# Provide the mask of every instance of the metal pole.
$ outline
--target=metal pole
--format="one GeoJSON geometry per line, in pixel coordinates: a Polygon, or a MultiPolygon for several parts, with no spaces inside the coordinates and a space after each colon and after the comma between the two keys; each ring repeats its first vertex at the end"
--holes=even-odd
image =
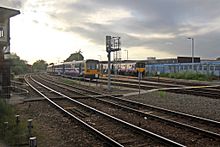
{"type": "Polygon", "coordinates": [[[192,63],[194,63],[194,38],[190,38],[192,39],[192,63]]]}
{"type": "Polygon", "coordinates": [[[191,40],[191,44],[192,54],[192,70],[194,70],[194,63],[193,65],[194,61],[194,38],[190,37],[187,38],[191,40]]]}
{"type": "Polygon", "coordinates": [[[30,137],[29,140],[29,147],[37,147],[37,138],[35,137],[30,137]]]}
{"type": "Polygon", "coordinates": [[[139,98],[140,96],[140,87],[141,89],[140,85],[141,75],[142,77],[141,72],[138,72],[138,76],[139,84],[139,98]]]}
{"type": "Polygon", "coordinates": [[[108,51],[108,90],[110,91],[111,90],[111,86],[110,81],[111,83],[110,79],[110,75],[111,73],[110,69],[111,55],[111,51],[108,51]]]}
{"type": "Polygon", "coordinates": [[[128,50],[123,50],[127,52],[127,61],[128,59],[128,50]]]}

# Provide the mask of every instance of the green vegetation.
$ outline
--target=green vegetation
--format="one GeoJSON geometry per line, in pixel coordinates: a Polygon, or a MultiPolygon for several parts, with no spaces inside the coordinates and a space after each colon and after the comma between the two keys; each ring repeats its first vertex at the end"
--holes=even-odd
{"type": "Polygon", "coordinates": [[[34,61],[32,68],[34,72],[42,72],[46,71],[47,65],[49,64],[45,63],[47,62],[43,60],[39,60],[35,62],[34,61]]]}
{"type": "Polygon", "coordinates": [[[73,80],[62,78],[62,80],[61,81],[67,84],[76,84],[78,82],[73,80]]]}
{"type": "Polygon", "coordinates": [[[27,64],[27,61],[23,60],[21,60],[19,56],[14,53],[12,53],[11,55],[10,53],[11,65],[11,72],[12,74],[17,75],[26,73],[31,72],[31,66],[27,64]]]}
{"type": "MultiPolygon", "coordinates": [[[[24,124],[24,123],[21,122],[20,121],[18,126],[16,125],[16,121],[15,112],[11,106],[7,104],[2,100],[0,98],[0,140],[1,140],[7,144],[10,145],[21,144],[27,140],[26,135],[27,134],[26,127],[24,124]],[[4,123],[7,122],[8,122],[8,125],[4,123]]],[[[26,142],[27,144],[27,141],[26,142]]]]}
{"type": "Polygon", "coordinates": [[[84,60],[84,58],[82,54],[80,53],[82,53],[80,49],[79,51],[70,55],[65,61],[65,62],[69,62],[74,60],[77,61],[84,60]]]}
{"type": "Polygon", "coordinates": [[[216,78],[212,75],[208,75],[199,73],[191,72],[182,72],[180,73],[172,73],[160,74],[161,77],[166,77],[178,79],[182,79],[193,80],[206,81],[210,81],[216,78]]]}
{"type": "Polygon", "coordinates": [[[165,97],[166,96],[166,92],[164,91],[159,91],[159,96],[161,97],[165,97]]]}

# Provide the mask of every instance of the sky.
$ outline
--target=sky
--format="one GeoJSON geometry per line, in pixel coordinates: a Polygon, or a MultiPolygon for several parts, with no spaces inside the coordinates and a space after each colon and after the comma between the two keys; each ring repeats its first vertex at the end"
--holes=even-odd
{"type": "Polygon", "coordinates": [[[192,56],[192,51],[191,46],[192,40],[188,39],[189,37],[194,38],[194,52],[195,56],[205,59],[215,59],[220,56],[220,0],[126,0],[42,0],[0,0],[0,6],[5,7],[14,8],[20,10],[21,14],[11,18],[11,52],[16,53],[20,58],[25,60],[31,64],[37,60],[43,59],[49,63],[63,62],[70,54],[81,50],[85,59],[90,59],[107,60],[107,54],[105,44],[105,36],[121,36],[121,58],[126,59],[128,54],[128,59],[147,59],[147,57],[166,58],[174,58],[178,56],[192,56]]]}

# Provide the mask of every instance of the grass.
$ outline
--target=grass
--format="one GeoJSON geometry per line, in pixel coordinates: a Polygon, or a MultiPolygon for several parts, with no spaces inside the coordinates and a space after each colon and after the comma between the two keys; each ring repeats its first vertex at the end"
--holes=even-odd
{"type": "Polygon", "coordinates": [[[64,78],[62,78],[62,82],[66,83],[67,84],[76,84],[77,82],[77,81],[64,78]]]}
{"type": "Polygon", "coordinates": [[[11,106],[6,103],[1,99],[0,100],[0,139],[8,145],[10,145],[21,144],[27,140],[27,135],[26,126],[23,122],[19,122],[19,125],[16,125],[16,119],[15,115],[16,115],[15,111],[11,106]],[[5,124],[5,122],[8,122],[8,125],[5,124]]]}
{"type": "Polygon", "coordinates": [[[191,72],[182,72],[178,73],[165,73],[164,75],[164,73],[159,76],[164,77],[179,79],[195,80],[204,81],[210,81],[216,78],[212,75],[208,75],[199,73],[191,72]]]}
{"type": "Polygon", "coordinates": [[[159,91],[159,96],[161,97],[165,97],[166,96],[166,92],[164,91],[159,91]]]}

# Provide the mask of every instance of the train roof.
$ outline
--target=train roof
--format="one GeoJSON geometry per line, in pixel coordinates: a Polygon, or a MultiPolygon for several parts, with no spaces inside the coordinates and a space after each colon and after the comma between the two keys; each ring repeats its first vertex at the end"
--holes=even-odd
{"type": "MultiPolygon", "coordinates": [[[[135,63],[140,60],[120,60],[122,61],[117,61],[117,63],[135,63]]],[[[100,61],[101,64],[108,64],[108,61],[100,61]]],[[[115,63],[115,61],[111,61],[111,63],[115,63]]]]}
{"type": "Polygon", "coordinates": [[[193,65],[191,64],[196,65],[201,65],[199,64],[205,65],[203,64],[212,65],[220,65],[220,61],[204,61],[206,62],[192,63],[165,63],[151,64],[147,64],[150,66],[165,66],[180,65],[193,65]]]}
{"type": "Polygon", "coordinates": [[[62,65],[74,64],[87,62],[88,61],[94,61],[99,62],[99,60],[91,59],[85,59],[87,60],[82,60],[78,61],[74,60],[73,61],[65,62],[57,63],[49,65],[46,67],[50,67],[62,65]]]}

